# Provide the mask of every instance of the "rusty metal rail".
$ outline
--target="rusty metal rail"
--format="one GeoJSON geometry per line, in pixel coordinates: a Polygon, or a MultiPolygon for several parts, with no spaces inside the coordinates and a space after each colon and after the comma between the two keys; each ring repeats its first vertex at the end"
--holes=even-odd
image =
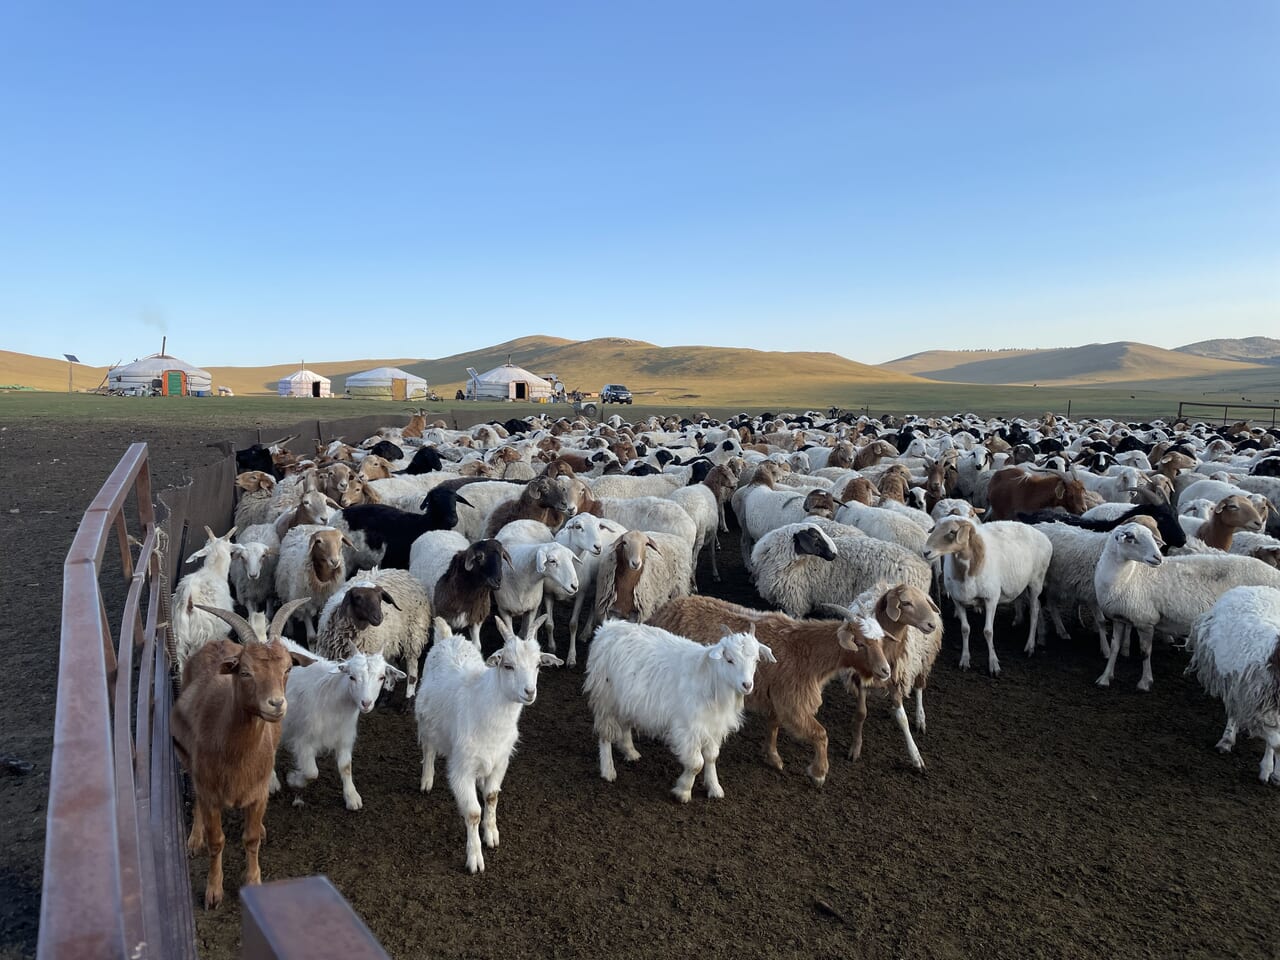
{"type": "MultiPolygon", "coordinates": [[[[1180,401],[1176,415],[1179,420],[1193,416],[1195,408],[1205,408],[1209,410],[1222,410],[1221,416],[1202,414],[1205,419],[1214,420],[1220,419],[1223,426],[1236,419],[1276,428],[1280,414],[1280,405],[1242,403],[1217,403],[1198,401],[1180,401]],[[1260,414],[1246,413],[1242,416],[1238,411],[1264,411],[1260,414]]],[[[1276,374],[1280,379],[1280,367],[1276,374]]]]}
{"type": "Polygon", "coordinates": [[[195,957],[194,927],[181,822],[181,791],[168,728],[171,689],[163,644],[157,644],[163,602],[159,532],[154,512],[146,444],[132,444],[87,510],[64,564],[62,623],[38,956],[50,960],[108,957],[195,957]],[[118,630],[113,633],[101,583],[104,555],[114,532],[121,571],[128,586],[118,630]],[[130,535],[126,506],[132,497],[138,527],[136,537],[130,535]]]}

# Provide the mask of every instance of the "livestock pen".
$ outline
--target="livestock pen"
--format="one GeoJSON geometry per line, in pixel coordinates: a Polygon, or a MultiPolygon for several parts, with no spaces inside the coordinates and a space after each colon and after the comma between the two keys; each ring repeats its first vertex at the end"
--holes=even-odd
{"type": "MultiPolygon", "coordinates": [[[[1095,689],[1097,642],[1083,636],[1031,658],[1009,657],[1000,680],[958,671],[955,623],[949,620],[947,642],[931,678],[929,733],[919,741],[929,773],[911,770],[885,708],[873,701],[863,760],[845,759],[856,704],[836,685],[821,713],[832,739],[832,777],[820,791],[803,774],[809,751],[793,741],[779,744],[787,768],[780,773],[759,762],[762,729],[755,719],[727,742],[720,761],[730,798],[676,807],[665,794],[677,771],[661,746],[640,744],[645,763],[620,769],[617,784],[600,782],[580,671],[546,670],[504,789],[503,843],[480,878],[461,870],[458,815],[448,794],[419,795],[413,724],[398,696],[363,719],[357,753],[364,811],[343,810],[336,772],[326,769],[301,808],[278,796],[270,804],[262,870],[267,881],[324,872],[354,909],[392,956],[652,956],[679,942],[714,956],[1093,956],[1102,955],[1267,956],[1280,931],[1271,911],[1278,859],[1256,836],[1275,800],[1256,784],[1255,757],[1218,758],[1209,747],[1221,731],[1220,712],[1169,656],[1156,662],[1157,687],[1150,695],[1095,689]]],[[[154,524],[166,532],[159,569],[171,581],[204,522],[220,533],[230,522],[232,465],[221,461],[187,471],[193,483],[159,494],[154,524]]],[[[253,923],[270,882],[241,901],[194,916],[194,946],[186,952],[165,953],[164,929],[140,956],[260,956],[253,923]]],[[[180,841],[181,875],[158,914],[182,930],[204,880],[202,862],[190,877],[180,841]]],[[[736,532],[724,535],[720,597],[762,607],[741,569],[736,532]]],[[[293,449],[309,452],[311,440],[349,432],[344,426],[308,423],[240,433],[227,448],[298,432],[293,449]]],[[[101,942],[121,949],[82,948],[75,956],[133,956],[110,882],[102,887],[118,908],[101,942]]],[[[310,909],[269,906],[267,917],[339,942],[310,909]]],[[[199,456],[216,432],[155,430],[149,440],[199,456]]],[[[96,608],[109,614],[122,560],[108,550],[95,570],[103,587],[96,608]]],[[[108,744],[111,700],[89,712],[103,718],[98,744],[108,744]]],[[[76,909],[66,897],[51,907],[46,889],[45,916],[76,909]]],[[[143,580],[141,615],[147,628],[152,580],[143,580]]],[[[153,683],[159,675],[156,642],[133,661],[152,659],[153,683]]],[[[104,652],[97,682],[115,684],[104,652]]],[[[107,430],[96,441],[115,444],[131,434],[107,430]]]]}

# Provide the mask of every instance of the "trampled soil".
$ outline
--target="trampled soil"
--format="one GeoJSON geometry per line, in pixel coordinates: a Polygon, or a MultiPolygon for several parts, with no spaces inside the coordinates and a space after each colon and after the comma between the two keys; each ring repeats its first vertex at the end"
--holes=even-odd
{"type": "MultiPolygon", "coordinates": [[[[545,670],[499,805],[501,849],[486,852],[487,873],[471,878],[463,869],[463,827],[442,774],[432,795],[418,793],[419,757],[413,720],[398,695],[362,720],[354,771],[365,809],[346,812],[331,761],[295,808],[289,792],[272,800],[262,860],[266,880],[325,872],[395,957],[634,957],[671,955],[913,958],[1144,957],[1275,957],[1278,943],[1276,815],[1280,794],[1257,783],[1258,742],[1243,741],[1232,758],[1214,753],[1222,710],[1181,673],[1186,656],[1165,646],[1156,651],[1154,693],[1137,693],[1138,662],[1122,660],[1114,689],[1094,688],[1102,663],[1090,636],[1026,658],[1008,620],[996,625],[1004,672],[998,680],[957,670],[958,642],[953,622],[926,698],[929,731],[918,739],[929,771],[913,772],[884,703],[873,704],[862,761],[846,761],[852,700],[834,683],[820,717],[831,733],[832,771],[825,789],[814,789],[804,775],[807,749],[784,738],[782,774],[759,762],[763,725],[755,718],[727,742],[719,767],[727,799],[678,805],[668,795],[679,766],[659,743],[639,742],[643,758],[610,785],[600,779],[581,671],[545,670]]],[[[33,772],[0,779],[0,958],[35,953],[63,558],[84,508],[134,435],[115,423],[97,429],[46,420],[2,425],[0,451],[6,483],[0,513],[3,549],[0,755],[31,760],[33,772]]],[[[148,427],[154,475],[162,487],[214,456],[199,430],[148,427]]],[[[240,915],[233,895],[217,913],[197,912],[201,955],[217,959],[237,956],[240,915]]],[[[722,540],[720,586],[701,580],[708,593],[759,604],[743,574],[735,535],[722,540]]],[[[227,876],[233,882],[243,868],[237,817],[228,821],[227,876]]],[[[206,862],[192,866],[192,896],[203,890],[206,862]]]]}

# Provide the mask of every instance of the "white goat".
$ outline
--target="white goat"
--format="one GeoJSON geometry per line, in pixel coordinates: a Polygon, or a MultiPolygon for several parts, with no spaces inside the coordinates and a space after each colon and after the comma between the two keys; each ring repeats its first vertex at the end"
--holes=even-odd
{"type": "Polygon", "coordinates": [[[199,569],[183,577],[178,583],[171,600],[172,629],[175,641],[176,666],[180,671],[190,655],[210,641],[227,637],[231,629],[224,620],[197,608],[202,605],[227,610],[233,609],[228,577],[234,545],[230,542],[236,528],[217,538],[206,525],[207,544],[187,558],[188,565],[204,557],[204,562],[199,569]]]}
{"type": "Polygon", "coordinates": [[[700,771],[710,799],[725,796],[717,777],[716,764],[723,740],[742,725],[745,696],[752,692],[757,661],[776,662],[770,649],[756,640],[753,631],[727,635],[710,648],[656,627],[609,619],[594,633],[584,688],[591,706],[598,740],[601,778],[612,783],[616,778],[612,746],[618,744],[628,762],[640,759],[632,739],[632,730],[663,739],[684,767],[672,791],[681,804],[690,801],[694,781],[700,771]]]}
{"type": "MultiPolygon", "coordinates": [[[[453,635],[447,623],[437,617],[434,622],[436,640],[428,655],[419,696],[415,707],[422,758],[421,791],[428,792],[433,788],[435,760],[438,754],[448,758],[447,777],[467,830],[466,865],[470,874],[485,870],[480,834],[482,825],[485,845],[495,849],[499,843],[496,813],[498,795],[518,738],[518,721],[523,707],[536,701],[538,667],[562,665],[554,655],[541,652],[535,640],[517,638],[500,620],[497,627],[504,638],[504,646],[485,660],[466,638],[453,635]],[[484,797],[483,817],[477,793],[477,786],[484,797]]],[[[537,631],[541,620],[534,620],[530,636],[537,631]]]]}
{"type": "MultiPolygon", "coordinates": [[[[285,779],[291,788],[301,790],[319,775],[316,757],[333,751],[342,784],[342,791],[346,808],[352,811],[362,809],[362,800],[353,783],[352,754],[356,738],[359,716],[372,710],[381,691],[394,689],[396,682],[405,678],[405,673],[387,664],[381,654],[357,653],[342,661],[316,659],[314,663],[291,670],[288,675],[286,691],[288,707],[282,727],[280,744],[294,756],[294,768],[285,779]]],[[[272,793],[280,788],[273,773],[272,793]]]]}

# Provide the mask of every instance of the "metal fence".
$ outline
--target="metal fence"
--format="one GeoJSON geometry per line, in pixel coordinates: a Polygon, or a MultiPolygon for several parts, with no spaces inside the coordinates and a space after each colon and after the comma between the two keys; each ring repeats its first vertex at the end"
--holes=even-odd
{"type": "Polygon", "coordinates": [[[1221,419],[1223,426],[1236,421],[1243,421],[1275,427],[1280,423],[1280,406],[1242,403],[1215,403],[1199,401],[1179,401],[1177,416],[1179,420],[1194,416],[1198,419],[1211,420],[1221,419]],[[1195,413],[1195,408],[1202,408],[1214,411],[1222,411],[1221,416],[1195,413]],[[1242,415],[1239,411],[1262,411],[1261,414],[1246,413],[1242,415]]]}

